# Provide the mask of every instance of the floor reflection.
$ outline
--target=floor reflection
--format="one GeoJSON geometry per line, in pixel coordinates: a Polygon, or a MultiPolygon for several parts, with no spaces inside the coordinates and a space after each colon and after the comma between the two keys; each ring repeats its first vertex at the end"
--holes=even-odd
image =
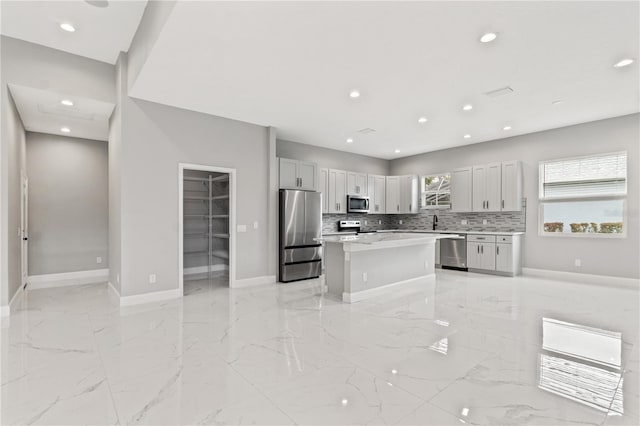
{"type": "Polygon", "coordinates": [[[615,332],[544,317],[542,321],[543,335],[543,351],[539,356],[540,368],[539,388],[546,391],[613,415],[623,415],[622,373],[621,368],[622,334],[615,332]]]}

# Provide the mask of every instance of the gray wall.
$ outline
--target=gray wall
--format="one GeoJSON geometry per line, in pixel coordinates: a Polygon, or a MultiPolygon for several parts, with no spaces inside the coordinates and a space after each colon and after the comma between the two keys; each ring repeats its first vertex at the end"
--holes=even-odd
{"type": "Polygon", "coordinates": [[[3,79],[2,84],[2,143],[0,155],[0,187],[2,196],[0,200],[2,224],[0,234],[1,241],[0,256],[0,274],[2,281],[2,289],[1,306],[7,305],[21,285],[22,263],[21,236],[18,232],[21,228],[21,194],[22,176],[25,172],[25,130],[13,100],[3,79]]]}
{"type": "Polygon", "coordinates": [[[0,270],[1,304],[6,305],[20,285],[21,267],[21,250],[17,232],[20,222],[20,169],[24,167],[24,130],[9,94],[7,84],[17,84],[35,88],[111,102],[115,102],[114,79],[114,67],[108,64],[4,36],[0,36],[1,67],[0,72],[0,105],[2,112],[0,151],[0,236],[2,243],[0,253],[0,270]]]}
{"type": "Polygon", "coordinates": [[[277,157],[289,158],[298,160],[311,161],[318,163],[319,167],[324,168],[331,168],[370,174],[389,175],[389,161],[387,160],[356,154],[289,141],[277,139],[276,153],[277,157]]]}
{"type": "Polygon", "coordinates": [[[27,160],[27,172],[29,179],[29,275],[71,272],[108,268],[108,142],[28,132],[26,136],[27,160]],[[98,256],[103,258],[101,264],[95,263],[98,256]]]}
{"type": "Polygon", "coordinates": [[[640,133],[640,114],[625,116],[514,137],[392,160],[390,168],[391,174],[423,174],[445,171],[460,167],[499,161],[519,159],[523,161],[524,171],[524,196],[527,200],[527,206],[524,267],[635,278],[640,278],[638,257],[640,250],[639,197],[640,189],[639,183],[640,155],[639,147],[640,133]],[[627,239],[538,237],[538,161],[560,158],[619,151],[626,150],[628,155],[627,239]],[[582,267],[574,267],[575,258],[581,259],[582,267]]]}

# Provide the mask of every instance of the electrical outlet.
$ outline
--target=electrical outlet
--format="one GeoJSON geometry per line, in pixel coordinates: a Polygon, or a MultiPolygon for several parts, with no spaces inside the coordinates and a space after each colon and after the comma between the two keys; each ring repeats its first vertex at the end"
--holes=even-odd
{"type": "Polygon", "coordinates": [[[382,220],[378,220],[378,225],[381,225],[382,224],[382,220]]]}
{"type": "Polygon", "coordinates": [[[461,222],[462,225],[467,225],[468,223],[469,222],[465,219],[462,219],[461,222]]]}
{"type": "Polygon", "coordinates": [[[575,266],[577,267],[581,267],[581,259],[577,258],[579,259],[575,259],[575,266]]]}
{"type": "Polygon", "coordinates": [[[402,225],[403,224],[403,220],[399,220],[399,224],[402,225]]]}
{"type": "Polygon", "coordinates": [[[364,225],[368,225],[368,220],[364,220],[364,225]]]}
{"type": "Polygon", "coordinates": [[[254,221],[253,225],[253,229],[258,229],[259,226],[258,221],[254,221]]]}
{"type": "Polygon", "coordinates": [[[101,264],[102,262],[102,257],[96,257],[96,262],[97,264],[101,264]]]}
{"type": "Polygon", "coordinates": [[[152,284],[156,283],[157,279],[156,281],[156,274],[150,274],[149,277],[149,283],[152,284]]]}
{"type": "Polygon", "coordinates": [[[368,280],[368,276],[366,272],[363,272],[362,274],[362,278],[363,282],[367,282],[368,280]]]}
{"type": "Polygon", "coordinates": [[[483,225],[487,225],[487,220],[485,219],[483,219],[483,225]]]}
{"type": "Polygon", "coordinates": [[[247,230],[247,226],[245,225],[237,225],[237,232],[242,233],[246,232],[247,230]]]}

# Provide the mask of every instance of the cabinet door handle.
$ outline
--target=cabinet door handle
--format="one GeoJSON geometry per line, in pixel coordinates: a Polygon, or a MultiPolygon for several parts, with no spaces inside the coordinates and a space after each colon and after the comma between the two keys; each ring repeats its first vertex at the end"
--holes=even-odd
{"type": "Polygon", "coordinates": [[[480,251],[480,245],[478,245],[477,248],[477,252],[479,255],[480,251]]]}
{"type": "Polygon", "coordinates": [[[412,209],[412,204],[410,203],[409,207],[409,211],[413,210],[412,209]]]}
{"type": "Polygon", "coordinates": [[[397,210],[399,213],[399,205],[397,205],[397,210]]]}
{"type": "Polygon", "coordinates": [[[487,209],[489,209],[489,202],[487,199],[487,209]]]}
{"type": "Polygon", "coordinates": [[[481,254],[483,254],[484,250],[483,249],[483,245],[481,245],[481,254]]]}
{"type": "Polygon", "coordinates": [[[502,202],[501,206],[504,210],[504,200],[502,200],[502,202]]]}
{"type": "Polygon", "coordinates": [[[499,247],[497,244],[496,249],[496,254],[499,255],[499,247]]]}

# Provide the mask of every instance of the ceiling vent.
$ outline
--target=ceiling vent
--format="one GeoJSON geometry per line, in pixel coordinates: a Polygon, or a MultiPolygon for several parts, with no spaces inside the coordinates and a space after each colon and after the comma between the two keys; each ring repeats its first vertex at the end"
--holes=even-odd
{"type": "Polygon", "coordinates": [[[376,130],[372,128],[365,128],[358,130],[357,133],[363,134],[365,135],[373,133],[377,132],[376,131],[376,130]]]}
{"type": "Polygon", "coordinates": [[[67,118],[91,121],[95,120],[95,114],[83,112],[77,109],[72,109],[67,107],[53,106],[49,106],[38,104],[38,110],[40,113],[59,116],[67,118]]]}
{"type": "Polygon", "coordinates": [[[507,86],[506,87],[500,88],[483,93],[490,98],[494,98],[510,94],[514,92],[514,91],[511,87],[507,86]]]}

